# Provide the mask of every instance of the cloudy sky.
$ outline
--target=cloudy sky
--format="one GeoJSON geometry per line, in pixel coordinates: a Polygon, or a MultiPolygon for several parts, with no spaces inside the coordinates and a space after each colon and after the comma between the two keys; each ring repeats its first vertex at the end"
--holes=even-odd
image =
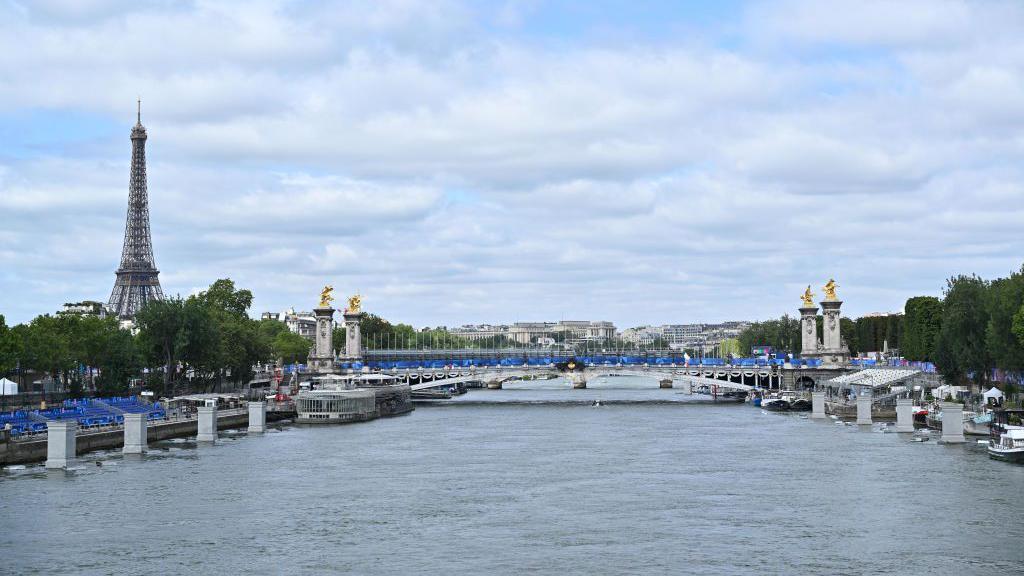
{"type": "Polygon", "coordinates": [[[833,2],[443,1],[272,2],[71,0],[0,0],[0,288],[0,311],[11,323],[56,310],[66,301],[109,298],[122,245],[136,97],[143,99],[154,248],[164,292],[187,295],[224,276],[255,292],[254,312],[311,307],[325,282],[344,294],[360,290],[367,310],[416,325],[606,318],[624,327],[642,324],[767,318],[794,311],[803,287],[836,277],[848,315],[901,309],[908,295],[940,294],[945,278],[958,272],[1003,276],[1024,262],[1024,4],[1017,2],[833,2]]]}

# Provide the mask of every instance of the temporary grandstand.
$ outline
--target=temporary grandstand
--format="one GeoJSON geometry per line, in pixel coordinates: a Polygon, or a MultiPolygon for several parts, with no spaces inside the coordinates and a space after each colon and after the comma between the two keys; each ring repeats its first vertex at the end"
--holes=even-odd
{"type": "Polygon", "coordinates": [[[872,416],[878,418],[895,418],[895,409],[896,399],[912,393],[914,387],[909,382],[921,371],[908,368],[868,368],[836,377],[826,381],[824,385],[826,389],[826,406],[829,413],[843,417],[853,417],[856,413],[856,397],[870,392],[872,399],[872,416]]]}
{"type": "Polygon", "coordinates": [[[50,421],[75,420],[82,429],[90,429],[122,425],[126,413],[146,414],[148,421],[166,419],[166,412],[159,403],[149,403],[135,396],[119,397],[66,400],[59,406],[47,409],[27,410],[19,410],[8,412],[0,412],[0,427],[8,429],[12,437],[46,433],[50,421]]]}
{"type": "Polygon", "coordinates": [[[830,388],[870,387],[874,391],[874,389],[890,387],[904,382],[919,373],[920,370],[904,368],[869,368],[830,379],[825,383],[830,388]]]}

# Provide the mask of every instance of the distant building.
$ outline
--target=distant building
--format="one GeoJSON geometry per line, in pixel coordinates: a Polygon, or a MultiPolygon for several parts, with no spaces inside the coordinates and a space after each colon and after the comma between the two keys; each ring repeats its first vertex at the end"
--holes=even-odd
{"type": "Polygon", "coordinates": [[[507,334],[509,338],[518,343],[524,344],[539,343],[540,339],[550,339],[554,341],[560,341],[570,344],[599,340],[612,340],[616,334],[616,328],[613,323],[606,321],[560,321],[555,323],[547,322],[518,322],[509,327],[507,334]]]}
{"type": "Polygon", "coordinates": [[[681,344],[697,340],[699,340],[705,329],[705,324],[678,324],[674,325],[664,325],[660,327],[664,338],[671,344],[681,344]]]}
{"type": "Polygon", "coordinates": [[[615,337],[617,330],[612,322],[604,321],[559,321],[552,329],[553,333],[558,334],[563,334],[566,342],[571,343],[586,341],[603,340],[609,340],[615,337]]]}
{"type": "Polygon", "coordinates": [[[448,330],[449,334],[472,341],[484,340],[499,337],[507,337],[509,334],[509,326],[505,325],[498,325],[481,324],[477,325],[466,325],[448,330]]]}
{"type": "Polygon", "coordinates": [[[313,313],[309,311],[304,311],[296,312],[293,307],[287,310],[279,313],[273,312],[263,312],[261,315],[261,320],[271,320],[283,322],[290,331],[311,340],[315,340],[316,328],[316,319],[313,313]]]}
{"type": "Polygon", "coordinates": [[[510,327],[508,333],[508,337],[517,343],[524,344],[535,343],[538,338],[551,337],[553,332],[554,323],[540,322],[517,322],[510,327]]]}
{"type": "Polygon", "coordinates": [[[704,354],[712,353],[724,340],[738,337],[743,330],[750,326],[750,322],[742,321],[731,321],[718,324],[689,324],[667,325],[661,327],[664,337],[672,348],[679,349],[691,349],[704,354]]]}
{"type": "Polygon", "coordinates": [[[629,343],[640,346],[648,346],[654,343],[656,340],[664,338],[663,327],[647,326],[640,326],[623,330],[620,336],[623,341],[629,343]]]}
{"type": "Polygon", "coordinates": [[[84,315],[97,316],[104,319],[107,316],[109,311],[105,303],[88,300],[75,303],[64,303],[62,310],[57,313],[63,315],[84,315]]]}

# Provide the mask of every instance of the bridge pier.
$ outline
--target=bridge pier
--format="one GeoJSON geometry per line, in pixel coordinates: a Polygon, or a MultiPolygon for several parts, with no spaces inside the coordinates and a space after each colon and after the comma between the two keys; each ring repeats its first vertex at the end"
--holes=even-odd
{"type": "Polygon", "coordinates": [[[248,425],[247,432],[252,433],[261,433],[265,432],[266,416],[266,402],[261,401],[257,402],[253,401],[248,403],[248,425]]]}
{"type": "Polygon", "coordinates": [[[197,442],[215,442],[217,437],[217,410],[216,406],[200,406],[197,408],[198,418],[197,442]]]}
{"type": "Polygon", "coordinates": [[[141,454],[147,451],[148,443],[147,419],[147,414],[124,414],[124,442],[122,450],[123,454],[141,454]]]}
{"type": "Polygon", "coordinates": [[[812,397],[812,411],[811,418],[818,419],[826,418],[825,405],[825,392],[821,391],[815,391],[811,393],[812,397]]]}
{"type": "Polygon", "coordinates": [[[942,402],[942,434],[940,442],[945,443],[964,443],[966,440],[964,435],[963,422],[963,406],[957,403],[950,403],[942,402]]]}
{"type": "Polygon", "coordinates": [[[65,469],[74,464],[77,453],[77,433],[78,423],[74,420],[47,421],[47,459],[45,463],[45,469],[65,469]]]}
{"type": "Polygon", "coordinates": [[[896,432],[914,432],[913,413],[913,401],[910,399],[901,399],[896,400],[897,427],[896,432]]]}
{"type": "Polygon", "coordinates": [[[871,411],[872,403],[872,392],[863,390],[856,398],[856,414],[857,412],[856,424],[861,425],[869,425],[873,424],[871,411]]]}
{"type": "Polygon", "coordinates": [[[659,381],[659,387],[662,389],[669,389],[673,388],[673,383],[672,379],[664,379],[659,381]]]}

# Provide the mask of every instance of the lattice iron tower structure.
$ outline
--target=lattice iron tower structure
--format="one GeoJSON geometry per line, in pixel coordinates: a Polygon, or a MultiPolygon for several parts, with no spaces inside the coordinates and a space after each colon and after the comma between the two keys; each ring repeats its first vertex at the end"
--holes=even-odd
{"type": "Polygon", "coordinates": [[[129,201],[121,262],[116,274],[116,280],[108,304],[111,312],[123,319],[132,318],[147,302],[164,299],[158,276],[159,272],[155,266],[150,229],[145,152],[147,133],[141,122],[141,102],[138,102],[137,125],[131,131],[132,152],[129,201]]]}

